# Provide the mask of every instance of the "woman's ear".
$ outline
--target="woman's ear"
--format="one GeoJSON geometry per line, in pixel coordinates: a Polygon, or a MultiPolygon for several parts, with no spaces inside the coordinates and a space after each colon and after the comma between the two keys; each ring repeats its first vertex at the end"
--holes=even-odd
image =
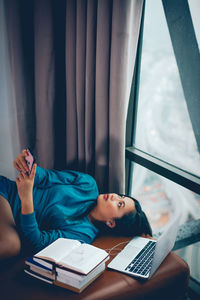
{"type": "Polygon", "coordinates": [[[108,227],[113,228],[116,226],[115,220],[113,219],[111,219],[107,221],[106,224],[108,227]]]}

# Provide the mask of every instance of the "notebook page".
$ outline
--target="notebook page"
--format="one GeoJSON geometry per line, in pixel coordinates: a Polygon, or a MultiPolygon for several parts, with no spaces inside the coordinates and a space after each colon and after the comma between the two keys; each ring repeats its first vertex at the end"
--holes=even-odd
{"type": "Polygon", "coordinates": [[[68,255],[67,255],[60,260],[59,264],[60,264],[67,267],[79,272],[86,274],[88,273],[107,257],[108,257],[108,253],[106,251],[91,245],[87,244],[81,244],[81,246],[77,248],[68,255]]]}
{"type": "Polygon", "coordinates": [[[50,261],[57,262],[61,260],[63,256],[65,256],[69,254],[72,250],[78,247],[78,246],[82,244],[77,240],[67,239],[63,238],[59,238],[51,244],[36,254],[35,257],[37,257],[50,260],[50,261]]]}

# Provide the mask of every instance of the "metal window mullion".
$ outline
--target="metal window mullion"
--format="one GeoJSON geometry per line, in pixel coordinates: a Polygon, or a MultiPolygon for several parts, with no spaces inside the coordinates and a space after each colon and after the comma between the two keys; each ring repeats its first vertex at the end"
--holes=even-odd
{"type": "MultiPolygon", "coordinates": [[[[138,103],[139,88],[140,76],[141,63],[142,49],[143,34],[144,28],[145,3],[145,0],[144,0],[142,14],[141,20],[141,24],[139,36],[136,60],[134,73],[131,87],[131,91],[130,95],[128,112],[126,128],[126,146],[133,146],[135,142],[136,126],[137,115],[138,103]]],[[[133,171],[133,163],[129,161],[127,162],[126,163],[126,171],[128,183],[127,186],[126,193],[130,195],[131,193],[131,187],[133,171]]]]}
{"type": "Polygon", "coordinates": [[[192,20],[189,7],[187,0],[162,0],[163,5],[166,18],[170,35],[175,56],[179,72],[181,82],[189,114],[193,129],[197,144],[198,150],[200,153],[200,90],[199,86],[200,82],[200,55],[198,45],[195,34],[192,20]]]}
{"type": "Polygon", "coordinates": [[[196,193],[200,194],[200,177],[197,176],[168,163],[149,154],[145,152],[134,147],[127,147],[126,150],[126,158],[127,158],[144,167],[180,185],[196,193]]]}

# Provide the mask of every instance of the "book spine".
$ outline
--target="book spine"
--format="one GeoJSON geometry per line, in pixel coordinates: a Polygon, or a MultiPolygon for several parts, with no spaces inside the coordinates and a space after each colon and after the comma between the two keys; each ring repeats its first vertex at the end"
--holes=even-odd
{"type": "Polygon", "coordinates": [[[54,268],[54,264],[50,262],[48,262],[42,259],[35,257],[33,257],[33,260],[46,267],[50,269],[53,269],[54,268]]]}
{"type": "Polygon", "coordinates": [[[52,273],[50,274],[44,270],[42,270],[34,266],[30,266],[30,271],[32,271],[36,273],[46,277],[50,279],[55,280],[56,277],[55,273],[52,273]]]}
{"type": "Polygon", "coordinates": [[[48,283],[51,284],[55,283],[54,282],[54,281],[47,278],[43,276],[39,275],[36,273],[26,269],[25,268],[24,272],[33,277],[48,283]]]}
{"type": "Polygon", "coordinates": [[[46,267],[41,265],[32,263],[25,261],[25,265],[31,268],[36,268],[37,270],[45,272],[47,274],[53,274],[55,273],[54,270],[46,268],[46,267]]]}
{"type": "Polygon", "coordinates": [[[55,278],[48,278],[45,276],[35,271],[30,269],[30,266],[27,266],[27,269],[24,270],[24,272],[31,276],[36,278],[37,279],[41,280],[50,284],[52,284],[71,290],[75,292],[80,293],[98,277],[104,272],[105,268],[105,263],[104,263],[95,270],[95,273],[89,275],[91,276],[87,276],[86,275],[85,280],[76,280],[72,278],[66,278],[63,276],[55,276],[55,278]]]}

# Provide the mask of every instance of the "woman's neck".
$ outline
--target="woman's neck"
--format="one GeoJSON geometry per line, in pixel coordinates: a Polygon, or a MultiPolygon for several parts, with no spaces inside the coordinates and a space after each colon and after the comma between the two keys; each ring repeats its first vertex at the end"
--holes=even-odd
{"type": "Polygon", "coordinates": [[[103,220],[102,219],[99,214],[97,208],[97,206],[95,206],[90,212],[88,215],[88,217],[91,223],[94,224],[96,220],[97,221],[105,221],[103,220]]]}

